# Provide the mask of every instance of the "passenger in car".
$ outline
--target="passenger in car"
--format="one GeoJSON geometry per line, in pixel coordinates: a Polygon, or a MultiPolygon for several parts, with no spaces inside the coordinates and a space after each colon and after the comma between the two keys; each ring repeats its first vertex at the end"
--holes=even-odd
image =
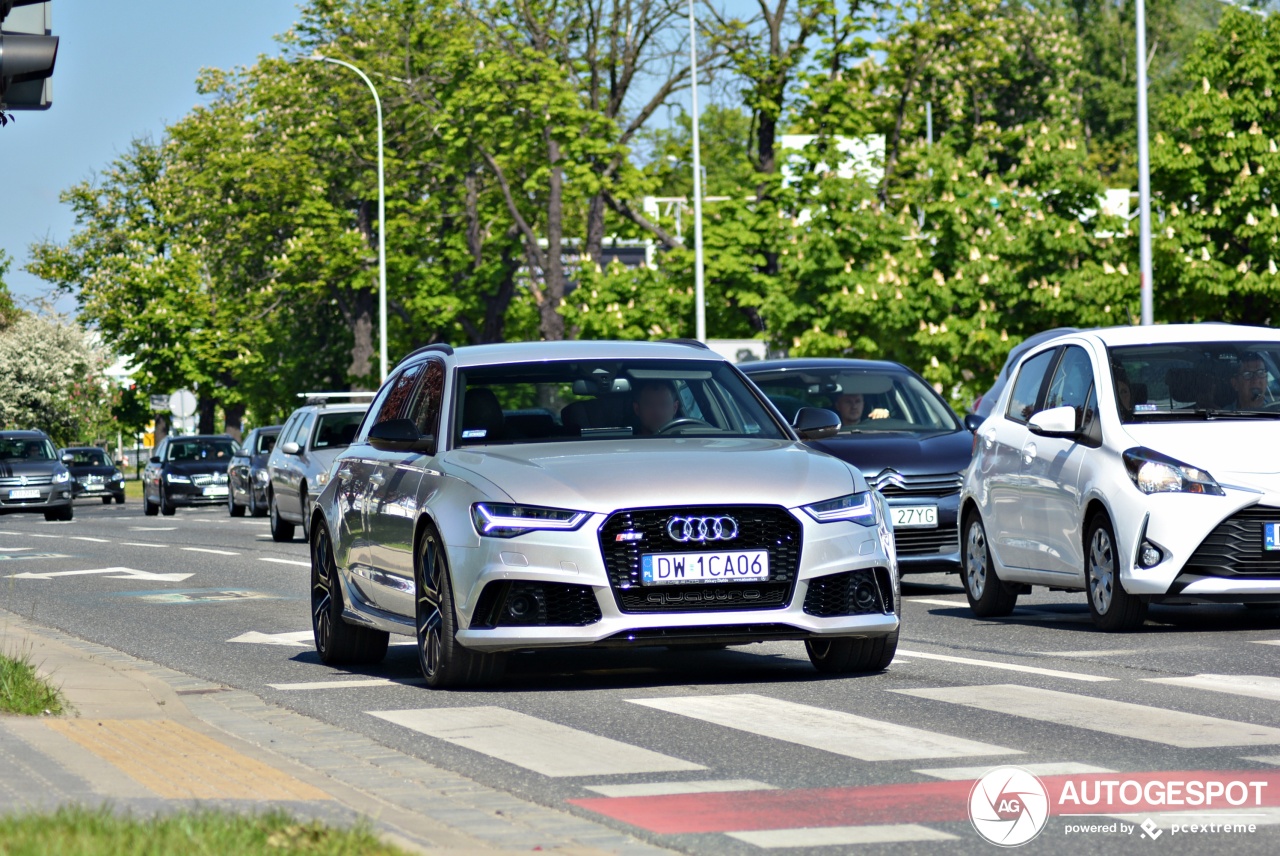
{"type": "MultiPolygon", "coordinates": [[[[842,427],[849,427],[858,425],[863,421],[865,404],[865,399],[863,393],[843,393],[835,396],[832,403],[832,407],[841,418],[842,427]]],[[[865,418],[870,419],[882,419],[889,417],[889,411],[884,408],[874,408],[865,418]]]]}
{"type": "Polygon", "coordinates": [[[637,433],[643,435],[652,435],[677,417],[679,410],[679,402],[675,388],[671,381],[663,380],[648,380],[640,383],[634,392],[633,409],[639,423],[637,433]]]}
{"type": "Polygon", "coordinates": [[[1230,406],[1238,410],[1260,410],[1265,408],[1267,404],[1265,399],[1267,388],[1268,372],[1261,356],[1255,352],[1248,352],[1242,355],[1230,380],[1230,385],[1235,394],[1230,406]]]}

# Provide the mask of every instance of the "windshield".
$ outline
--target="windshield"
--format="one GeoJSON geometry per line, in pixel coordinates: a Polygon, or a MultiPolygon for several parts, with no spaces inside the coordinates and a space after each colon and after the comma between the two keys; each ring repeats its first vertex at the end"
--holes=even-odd
{"type": "Polygon", "coordinates": [[[844,369],[845,368],[793,369],[751,372],[750,376],[786,418],[792,421],[800,407],[825,408],[836,412],[841,418],[840,434],[853,435],[883,432],[936,433],[962,430],[958,419],[936,392],[916,376],[905,371],[844,369]]]}
{"type": "Polygon", "coordinates": [[[20,461],[36,461],[55,460],[54,448],[47,440],[37,439],[11,438],[0,438],[0,459],[13,462],[20,461]]]}
{"type": "Polygon", "coordinates": [[[786,433],[729,364],[697,360],[612,360],[539,363],[481,367],[460,371],[458,406],[454,418],[454,445],[685,436],[744,437],[787,439],[786,433]]]}
{"type": "Polygon", "coordinates": [[[1277,381],[1280,364],[1280,342],[1209,342],[1113,347],[1108,349],[1120,419],[1125,422],[1202,420],[1206,418],[1275,418],[1280,410],[1280,386],[1277,381]]]}
{"type": "Polygon", "coordinates": [[[65,451],[75,457],[71,465],[76,466],[110,466],[103,451],[99,449],[69,449],[65,451]]]}
{"type": "Polygon", "coordinates": [[[229,439],[176,440],[170,444],[167,459],[168,461],[187,462],[209,462],[226,461],[231,457],[236,448],[234,441],[229,439]]]}
{"type": "Polygon", "coordinates": [[[320,416],[314,437],[313,449],[330,449],[349,446],[354,437],[364,416],[364,411],[327,413],[320,416]]]}

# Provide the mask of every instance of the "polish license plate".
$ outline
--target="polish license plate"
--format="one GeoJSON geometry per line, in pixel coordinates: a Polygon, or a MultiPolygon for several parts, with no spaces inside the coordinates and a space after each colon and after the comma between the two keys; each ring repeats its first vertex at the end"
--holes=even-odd
{"type": "Polygon", "coordinates": [[[28,488],[22,489],[14,489],[9,491],[9,499],[24,499],[39,498],[41,495],[40,489],[28,488]]]}
{"type": "Polygon", "coordinates": [[[1271,551],[1280,550],[1280,522],[1266,522],[1264,525],[1264,550],[1271,551]]]}
{"type": "Polygon", "coordinates": [[[229,491],[227,486],[212,486],[203,488],[203,496],[227,496],[229,491]]]}
{"type": "Polygon", "coordinates": [[[937,506],[891,506],[893,521],[894,528],[936,528],[938,524],[937,506]]]}
{"type": "Polygon", "coordinates": [[[85,490],[92,491],[99,491],[104,489],[103,484],[93,483],[83,485],[85,490]]]}
{"type": "Polygon", "coordinates": [[[744,582],[757,582],[769,579],[769,559],[767,550],[757,550],[686,553],[648,554],[642,555],[641,580],[643,585],[698,584],[744,582]]]}

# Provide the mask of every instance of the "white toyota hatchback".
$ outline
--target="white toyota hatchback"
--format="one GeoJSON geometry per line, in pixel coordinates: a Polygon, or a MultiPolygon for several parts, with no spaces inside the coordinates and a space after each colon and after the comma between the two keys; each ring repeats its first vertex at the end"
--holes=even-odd
{"type": "Polygon", "coordinates": [[[971,607],[978,616],[1006,615],[1032,586],[1085,591],[1094,623],[1103,630],[1124,631],[1142,625],[1149,603],[1280,604],[1280,383],[1280,332],[1263,328],[1209,324],[1114,328],[1064,335],[1026,353],[992,412],[976,431],[976,449],[962,489],[962,580],[971,607]]]}

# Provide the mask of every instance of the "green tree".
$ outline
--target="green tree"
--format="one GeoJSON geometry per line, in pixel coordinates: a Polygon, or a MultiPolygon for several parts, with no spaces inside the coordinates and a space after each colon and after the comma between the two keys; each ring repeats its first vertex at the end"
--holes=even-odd
{"type": "Polygon", "coordinates": [[[12,261],[3,250],[0,250],[0,330],[5,329],[15,321],[20,311],[14,302],[4,278],[11,265],[12,261]]]}

